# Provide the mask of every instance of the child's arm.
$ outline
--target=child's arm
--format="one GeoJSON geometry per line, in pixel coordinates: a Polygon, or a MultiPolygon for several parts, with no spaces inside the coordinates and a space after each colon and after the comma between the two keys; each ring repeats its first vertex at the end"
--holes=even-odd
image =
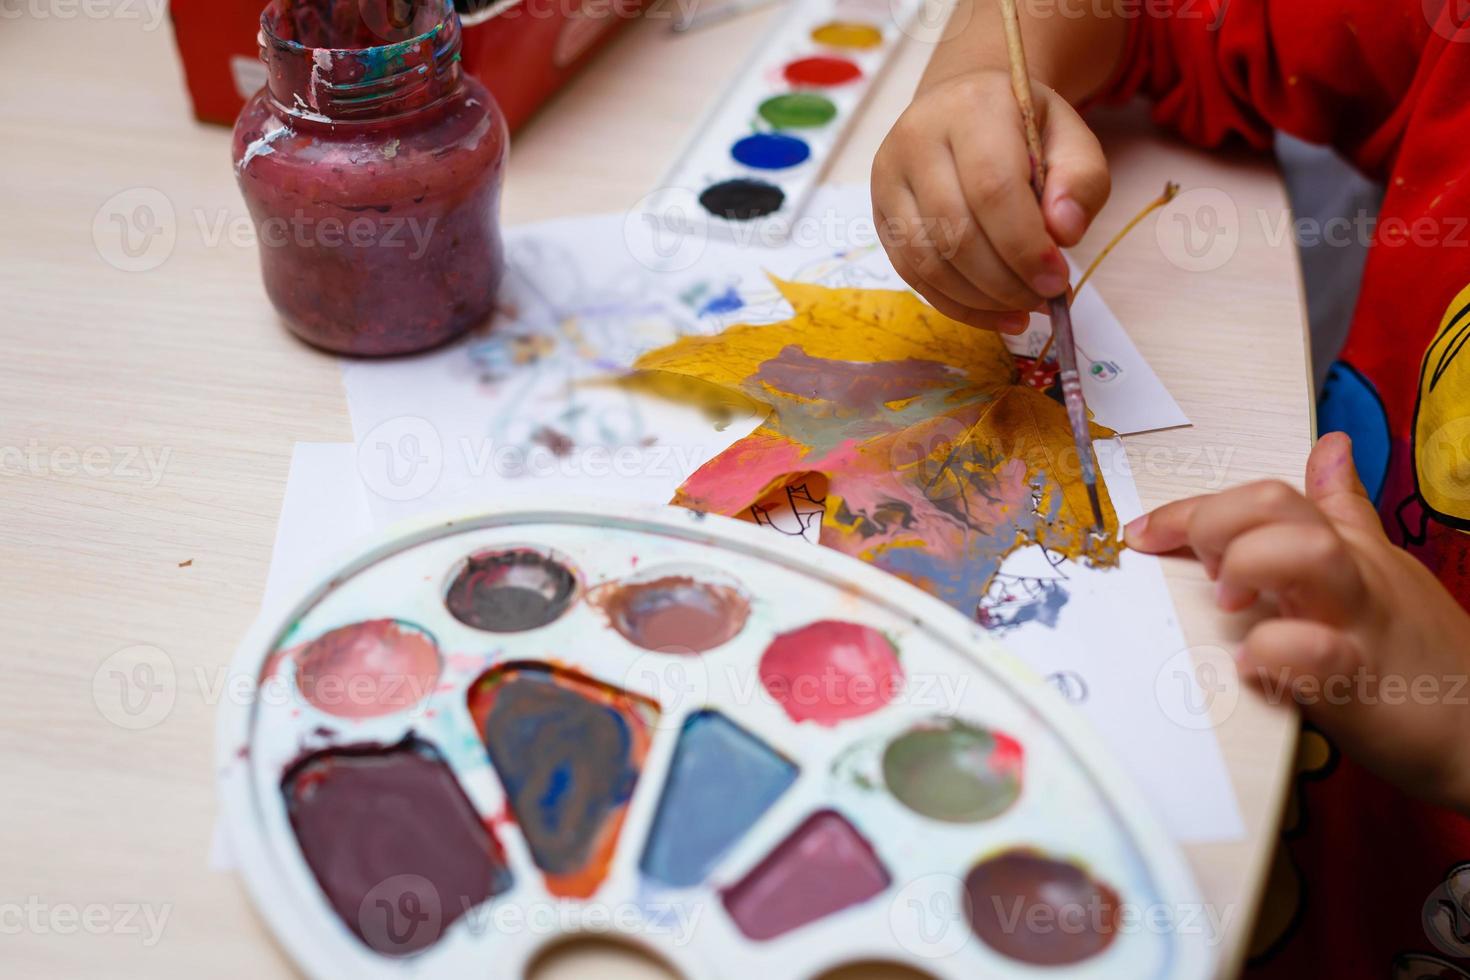
{"type": "Polygon", "coordinates": [[[997,0],[960,0],[912,103],[894,127],[875,157],[872,179],[874,211],[880,236],[900,276],[944,314],[977,326],[1019,333],[1029,322],[1024,313],[1067,289],[1068,268],[1057,247],[1075,245],[1106,201],[1110,186],[1106,161],[1095,137],[1068,102],[1088,99],[1114,74],[1127,39],[1128,23],[1122,16],[1105,16],[1114,0],[1069,5],[1068,16],[1021,1],[1021,19],[1049,171],[1044,208],[1038,207],[1029,184],[1030,170],[1019,113],[1010,87],[1008,61],[997,0]]]}
{"type": "Polygon", "coordinates": [[[1108,170],[1098,143],[1068,103],[1103,94],[1113,99],[1143,94],[1154,103],[1154,117],[1194,142],[1212,147],[1232,138],[1265,148],[1274,129],[1335,146],[1369,174],[1380,177],[1400,146],[1420,61],[1438,26],[1419,0],[1020,0],[1022,25],[1050,171],[1042,210],[1032,200],[1020,121],[1012,96],[997,0],[961,0],[952,19],[950,38],[939,45],[913,102],[880,148],[873,167],[873,202],[881,239],[902,277],[943,313],[981,327],[1022,330],[1026,319],[1016,314],[1065,289],[1066,268],[1054,245],[1074,245],[1108,198],[1108,170]]]}
{"type": "Polygon", "coordinates": [[[1127,526],[1127,545],[1150,554],[1192,549],[1217,585],[1217,604],[1226,611],[1246,610],[1262,595],[1274,598],[1280,615],[1253,626],[1237,654],[1240,673],[1270,692],[1297,700],[1304,712],[1350,755],[1382,777],[1423,798],[1470,814],[1470,707],[1466,706],[1470,660],[1470,617],[1425,566],[1389,541],[1353,466],[1350,440],[1340,433],[1323,437],[1309,458],[1306,497],[1277,482],[1263,482],[1169,504],[1127,526]]]}

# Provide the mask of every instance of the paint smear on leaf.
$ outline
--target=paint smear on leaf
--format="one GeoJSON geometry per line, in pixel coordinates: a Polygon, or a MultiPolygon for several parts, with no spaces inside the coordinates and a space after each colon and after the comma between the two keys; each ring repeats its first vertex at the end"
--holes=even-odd
{"type": "MultiPolygon", "coordinates": [[[[711,385],[759,404],[769,411],[762,426],[702,467],[679,490],[673,503],[736,517],[792,480],[819,472],[829,483],[820,541],[908,580],[972,616],[1007,554],[1032,543],[1100,566],[1117,563],[1117,520],[1104,488],[1100,486],[1109,536],[1101,541],[1089,534],[1090,510],[1064,408],[1044,391],[1027,385],[998,335],[949,320],[906,291],[831,288],[772,279],[795,311],[791,319],[767,325],[738,325],[712,337],[687,337],[637,359],[635,382],[666,393],[678,387],[649,383],[651,378],[672,376],[711,385]]],[[[1094,424],[1094,438],[1114,434],[1094,424]]]]}

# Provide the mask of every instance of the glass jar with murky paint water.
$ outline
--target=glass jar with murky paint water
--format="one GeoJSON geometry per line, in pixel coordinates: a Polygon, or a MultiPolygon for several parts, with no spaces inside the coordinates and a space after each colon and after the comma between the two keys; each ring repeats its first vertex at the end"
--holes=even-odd
{"type": "Polygon", "coordinates": [[[307,342],[335,352],[367,356],[411,353],[444,343],[490,317],[503,270],[498,206],[509,143],[504,117],[486,89],[460,67],[460,23],[450,0],[274,0],[261,15],[260,51],[269,73],[267,86],[247,103],[236,124],[233,147],[238,180],[256,228],[266,291],[291,330],[307,342]]]}

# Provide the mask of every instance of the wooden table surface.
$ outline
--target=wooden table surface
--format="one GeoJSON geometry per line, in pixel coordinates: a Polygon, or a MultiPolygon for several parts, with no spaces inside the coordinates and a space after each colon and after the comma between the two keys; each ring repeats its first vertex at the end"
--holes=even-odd
{"type": "MultiPolygon", "coordinates": [[[[0,216],[0,337],[8,366],[0,386],[0,646],[0,755],[6,811],[0,822],[0,959],[14,975],[269,976],[291,969],[257,920],[235,876],[205,870],[216,805],[211,759],[218,684],[234,646],[258,609],[293,442],[352,439],[337,361],[301,347],[280,328],[262,291],[253,245],[232,241],[229,229],[246,218],[229,163],[228,132],[191,121],[167,19],[150,23],[153,1],[99,6],[40,1],[15,7],[0,30],[0,216]],[[166,261],[149,272],[119,269],[117,218],[163,199],[155,214],[175,237],[166,261]],[[153,696],[142,716],[125,712],[117,667],[153,696]],[[138,673],[139,645],[162,651],[174,670],[138,673]]],[[[1145,505],[1268,476],[1300,482],[1312,424],[1301,292],[1283,190],[1269,160],[1203,155],[1152,133],[1134,112],[1099,117],[1115,172],[1114,200],[1077,256],[1085,260],[1170,178],[1190,192],[1116,250],[1096,279],[1103,295],[1194,422],[1194,427],[1128,438],[1129,456],[1145,505]]],[[[515,141],[505,204],[508,223],[627,208],[652,186],[706,106],[753,47],[771,15],[766,12],[677,39],[664,19],[636,23],[515,141]]],[[[1214,699],[1217,729],[1248,830],[1245,840],[1187,848],[1207,899],[1234,915],[1221,955],[1225,973],[1238,963],[1270,858],[1296,734],[1293,715],[1231,685],[1214,699]]],[[[833,167],[833,180],[865,181],[873,151],[910,94],[931,46],[910,40],[833,167]]],[[[1195,648],[1227,645],[1242,626],[1213,612],[1210,587],[1196,564],[1170,559],[1165,568],[1188,640],[1195,648]]],[[[553,960],[543,975],[577,977],[601,953],[577,950],[553,960]]],[[[612,972],[640,973],[627,957],[612,972]]]]}

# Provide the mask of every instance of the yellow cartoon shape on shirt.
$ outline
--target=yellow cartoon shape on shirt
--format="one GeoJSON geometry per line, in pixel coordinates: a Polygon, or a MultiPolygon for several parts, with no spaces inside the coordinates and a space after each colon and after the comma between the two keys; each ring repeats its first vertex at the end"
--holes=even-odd
{"type": "Polygon", "coordinates": [[[1423,361],[1414,421],[1414,457],[1416,482],[1422,502],[1436,520],[1461,530],[1470,530],[1470,355],[1460,356],[1470,341],[1470,286],[1465,287],[1450,304],[1423,361]]]}

